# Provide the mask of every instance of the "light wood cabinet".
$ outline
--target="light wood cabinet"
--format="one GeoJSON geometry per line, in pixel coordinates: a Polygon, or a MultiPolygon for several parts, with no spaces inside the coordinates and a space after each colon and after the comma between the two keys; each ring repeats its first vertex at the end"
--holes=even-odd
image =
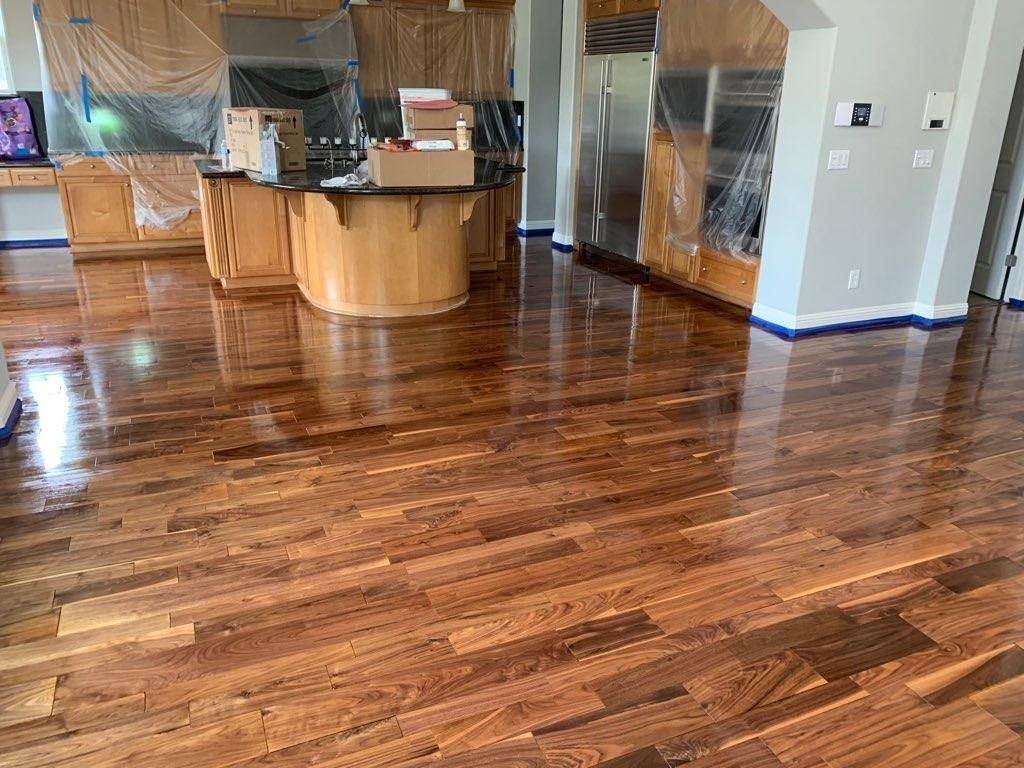
{"type": "Polygon", "coordinates": [[[226,14],[237,15],[277,16],[282,17],[287,15],[287,0],[223,0],[222,4],[226,14]]]}
{"type": "Polygon", "coordinates": [[[291,274],[286,203],[284,195],[272,189],[258,186],[245,179],[232,179],[227,181],[224,188],[226,196],[224,209],[226,216],[229,276],[235,278],[265,277],[291,274]]]}
{"type": "Polygon", "coordinates": [[[54,169],[45,167],[33,167],[29,168],[10,169],[10,173],[12,181],[12,186],[19,187],[51,187],[56,185],[56,179],[54,169]]]}
{"type": "Polygon", "coordinates": [[[618,15],[620,12],[620,0],[588,0],[586,10],[586,17],[588,20],[618,15]]]}
{"type": "Polygon", "coordinates": [[[759,264],[755,258],[749,262],[716,252],[704,246],[696,246],[691,250],[676,248],[667,239],[671,231],[684,234],[688,242],[700,243],[699,229],[703,212],[703,170],[706,166],[707,142],[701,131],[681,136],[686,143],[683,163],[679,164],[672,134],[655,131],[651,137],[645,186],[645,205],[641,244],[641,259],[656,275],[738,305],[749,307],[753,305],[759,264]],[[675,205],[670,205],[679,172],[689,174],[684,186],[691,193],[675,205]]]}
{"type": "Polygon", "coordinates": [[[121,243],[133,241],[137,238],[130,182],[128,178],[73,177],[60,179],[59,184],[67,229],[72,243],[97,244],[121,243]]]}
{"type": "Polygon", "coordinates": [[[4,169],[0,169],[0,187],[9,187],[13,185],[12,177],[10,170],[4,169]]]}
{"type": "Polygon", "coordinates": [[[287,0],[286,12],[290,17],[299,18],[316,18],[327,15],[337,13],[340,8],[340,0],[287,0]]]}
{"type": "Polygon", "coordinates": [[[661,4],[660,0],[619,0],[620,6],[620,13],[624,14],[640,12],[656,11],[660,9],[661,4]]]}

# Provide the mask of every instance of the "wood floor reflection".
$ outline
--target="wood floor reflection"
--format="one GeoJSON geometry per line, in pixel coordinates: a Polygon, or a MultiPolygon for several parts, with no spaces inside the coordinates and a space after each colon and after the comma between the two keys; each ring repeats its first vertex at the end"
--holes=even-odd
{"type": "Polygon", "coordinates": [[[475,275],[469,306],[425,321],[348,321],[318,313],[289,290],[230,297],[209,281],[201,258],[73,263],[64,251],[0,253],[0,332],[26,409],[16,434],[0,454],[0,766],[451,768],[501,767],[986,768],[1024,765],[1024,315],[979,302],[965,327],[927,332],[906,327],[786,342],[681,294],[632,287],[580,267],[539,243],[494,275],[475,275]]]}

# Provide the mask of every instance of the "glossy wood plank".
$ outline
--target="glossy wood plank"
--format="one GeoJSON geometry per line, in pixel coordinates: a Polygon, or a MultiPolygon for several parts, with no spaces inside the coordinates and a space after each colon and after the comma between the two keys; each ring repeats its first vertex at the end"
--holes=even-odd
{"type": "Polygon", "coordinates": [[[393,768],[664,768],[691,764],[700,768],[1002,768],[1022,764],[1024,652],[1024,407],[1020,398],[1024,315],[975,305],[966,326],[928,332],[899,328],[786,342],[668,289],[632,288],[530,241],[494,272],[473,274],[468,305],[447,315],[417,320],[345,320],[319,313],[290,287],[224,294],[198,257],[74,263],[66,250],[0,254],[0,330],[26,412],[0,458],[0,765],[393,768]]]}

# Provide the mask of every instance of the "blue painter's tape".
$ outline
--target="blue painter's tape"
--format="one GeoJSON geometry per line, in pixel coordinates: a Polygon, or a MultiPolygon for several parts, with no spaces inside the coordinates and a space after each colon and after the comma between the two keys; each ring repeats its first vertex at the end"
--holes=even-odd
{"type": "Polygon", "coordinates": [[[67,239],[37,239],[33,240],[6,240],[0,241],[0,250],[62,247],[66,247],[70,244],[67,239]]]}
{"type": "Polygon", "coordinates": [[[343,0],[342,7],[343,12],[344,11],[348,11],[351,0],[343,0]]]}
{"type": "Polygon", "coordinates": [[[32,12],[34,20],[38,23],[41,19],[41,11],[40,6],[36,3],[32,3],[32,12]]]}
{"type": "Polygon", "coordinates": [[[0,429],[0,443],[9,439],[13,433],[14,429],[18,422],[22,413],[22,401],[16,398],[11,412],[3,426],[0,429]]]}
{"type": "Polygon", "coordinates": [[[107,153],[103,150],[86,150],[83,154],[90,157],[104,157],[107,153]]]}
{"type": "Polygon", "coordinates": [[[81,79],[81,93],[82,97],[84,118],[87,123],[91,123],[91,106],[90,99],[89,80],[87,75],[82,74],[81,79]]]}
{"type": "Polygon", "coordinates": [[[357,77],[354,84],[357,106],[360,112],[365,115],[366,111],[365,109],[363,95],[359,78],[357,77]]]}
{"type": "Polygon", "coordinates": [[[69,17],[69,23],[75,25],[88,25],[92,24],[92,18],[87,16],[82,17],[69,17]]]}
{"type": "Polygon", "coordinates": [[[563,253],[572,253],[574,249],[573,245],[561,243],[552,239],[551,247],[555,250],[559,251],[563,253]]]}
{"type": "Polygon", "coordinates": [[[1024,299],[1011,298],[1008,302],[1009,307],[1016,310],[1024,310],[1024,299]]]}
{"type": "Polygon", "coordinates": [[[303,36],[296,39],[296,43],[302,44],[306,43],[311,42],[317,39],[317,35],[315,33],[311,33],[303,36]]]}
{"type": "Polygon", "coordinates": [[[509,72],[509,86],[514,89],[515,86],[515,69],[511,68],[509,72]]]}
{"type": "Polygon", "coordinates": [[[359,60],[357,59],[349,59],[347,62],[347,66],[352,67],[358,67],[359,65],[359,60]]]}
{"type": "Polygon", "coordinates": [[[821,334],[875,329],[908,325],[927,330],[932,330],[965,323],[967,315],[948,318],[933,319],[915,315],[909,315],[880,318],[799,329],[788,328],[752,315],[749,322],[786,340],[793,340],[821,334]]]}
{"type": "Polygon", "coordinates": [[[520,237],[527,237],[548,236],[554,234],[554,228],[526,228],[518,227],[517,232],[520,237]]]}

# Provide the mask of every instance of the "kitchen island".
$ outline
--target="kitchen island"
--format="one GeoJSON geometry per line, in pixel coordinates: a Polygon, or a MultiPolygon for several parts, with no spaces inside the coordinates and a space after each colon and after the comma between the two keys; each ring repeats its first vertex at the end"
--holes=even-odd
{"type": "Polygon", "coordinates": [[[470,263],[471,218],[489,242],[504,237],[504,218],[493,215],[492,197],[515,183],[517,174],[501,164],[477,158],[473,185],[453,187],[380,187],[370,184],[342,188],[322,187],[322,180],[347,174],[351,168],[336,164],[332,170],[322,166],[272,176],[226,168],[216,161],[196,160],[196,168],[200,181],[204,238],[211,275],[227,288],[296,284],[307,301],[327,312],[363,317],[400,317],[426,315],[447,311],[462,305],[468,298],[470,263]],[[490,203],[483,217],[473,213],[484,198],[490,203]]]}

